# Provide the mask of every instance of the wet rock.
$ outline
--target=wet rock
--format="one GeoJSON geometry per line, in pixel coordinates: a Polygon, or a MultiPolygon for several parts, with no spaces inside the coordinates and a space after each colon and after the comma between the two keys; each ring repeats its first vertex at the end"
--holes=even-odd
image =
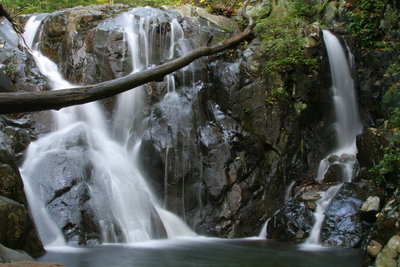
{"type": "Polygon", "coordinates": [[[342,166],[338,164],[334,164],[332,165],[331,165],[324,176],[323,181],[323,183],[338,183],[342,182],[343,178],[343,166],[342,166]]]}
{"type": "MultiPolygon", "coordinates": [[[[0,263],[7,263],[19,261],[34,261],[34,259],[25,253],[13,250],[6,247],[0,244],[0,263]]],[[[2,266],[5,266],[5,264],[2,264],[2,266]]]]}
{"type": "Polygon", "coordinates": [[[289,242],[299,242],[303,241],[307,238],[310,231],[314,223],[314,216],[312,211],[306,206],[301,202],[297,202],[291,199],[276,215],[273,216],[268,224],[267,233],[267,238],[272,239],[289,242]]]}
{"type": "MultiPolygon", "coordinates": [[[[8,29],[8,21],[3,18],[0,18],[5,22],[0,24],[0,32],[9,30],[8,37],[13,39],[15,41],[5,41],[6,45],[1,49],[0,58],[0,71],[4,77],[1,81],[1,86],[5,92],[16,91],[37,91],[49,89],[49,85],[45,77],[39,72],[33,59],[30,54],[20,48],[16,43],[19,44],[19,36],[12,30],[8,29]]],[[[0,33],[0,39],[2,38],[0,33]]]]}
{"type": "Polygon", "coordinates": [[[364,229],[359,215],[359,211],[363,202],[362,190],[353,184],[345,183],[329,205],[325,213],[325,218],[321,230],[321,243],[326,246],[345,247],[355,247],[360,246],[364,236],[364,229]]]}
{"type": "Polygon", "coordinates": [[[305,191],[301,194],[300,199],[304,201],[313,201],[317,200],[321,198],[318,188],[313,186],[308,186],[303,190],[305,191]]]}
{"type": "Polygon", "coordinates": [[[106,19],[127,10],[127,6],[119,5],[97,5],[88,7],[80,6],[53,13],[45,20],[42,28],[44,35],[43,45],[41,47],[41,52],[57,63],[60,70],[69,81],[82,84],[90,84],[113,79],[121,76],[121,67],[127,67],[122,60],[127,48],[124,46],[122,34],[118,31],[114,31],[103,28],[96,29],[98,25],[106,19]]]}
{"type": "Polygon", "coordinates": [[[37,166],[37,171],[29,178],[42,181],[37,184],[36,192],[41,192],[41,197],[48,209],[51,216],[56,223],[62,230],[68,243],[72,245],[81,245],[96,244],[101,242],[101,232],[97,215],[90,205],[91,199],[89,184],[92,165],[85,153],[84,149],[66,152],[57,151],[48,153],[37,166]]]}

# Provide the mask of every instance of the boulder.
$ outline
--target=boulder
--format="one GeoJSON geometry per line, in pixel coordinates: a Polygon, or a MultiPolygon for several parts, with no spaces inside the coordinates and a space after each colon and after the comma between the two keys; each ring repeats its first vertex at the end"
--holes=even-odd
{"type": "Polygon", "coordinates": [[[325,216],[321,230],[321,243],[326,246],[343,247],[360,247],[365,234],[362,223],[360,218],[359,211],[363,203],[363,199],[362,190],[354,184],[349,183],[345,183],[337,194],[330,203],[325,212],[325,216]]]}
{"type": "Polygon", "coordinates": [[[92,163],[88,157],[85,147],[87,139],[84,132],[77,130],[75,133],[64,139],[67,150],[54,150],[49,152],[36,163],[35,172],[29,176],[29,178],[34,187],[34,192],[40,192],[41,200],[47,208],[51,217],[62,230],[67,242],[72,245],[80,245],[97,244],[101,242],[101,232],[99,222],[96,211],[91,206],[90,184],[91,174],[93,169],[92,163]]]}
{"type": "Polygon", "coordinates": [[[2,219],[0,222],[0,243],[10,248],[23,250],[33,256],[40,256],[44,251],[41,243],[37,236],[35,228],[28,211],[25,206],[10,199],[0,196],[0,214],[2,219]]]}
{"type": "Polygon", "coordinates": [[[267,238],[287,242],[301,242],[305,240],[308,236],[313,226],[315,221],[314,216],[312,210],[303,203],[295,200],[291,200],[285,204],[285,206],[272,217],[268,224],[267,231],[267,238]]]}
{"type": "Polygon", "coordinates": [[[380,198],[376,196],[369,196],[365,202],[363,204],[360,210],[362,212],[374,211],[378,212],[380,209],[380,198]]]}
{"type": "Polygon", "coordinates": [[[361,219],[367,222],[371,223],[375,222],[377,217],[376,217],[380,209],[380,198],[377,196],[369,196],[365,202],[363,204],[360,210],[360,213],[361,219]]]}

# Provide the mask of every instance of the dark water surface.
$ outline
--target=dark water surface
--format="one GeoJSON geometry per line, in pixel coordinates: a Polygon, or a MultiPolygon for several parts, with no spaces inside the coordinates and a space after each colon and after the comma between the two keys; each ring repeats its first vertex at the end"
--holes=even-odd
{"type": "Polygon", "coordinates": [[[37,260],[42,261],[48,261],[61,263],[69,267],[92,266],[98,267],[103,266],[196,266],[252,266],[293,267],[299,266],[310,267],[329,267],[333,266],[344,267],[361,266],[362,254],[360,250],[352,249],[340,249],[302,250],[299,246],[257,239],[237,239],[231,240],[202,238],[186,239],[159,241],[153,241],[144,243],[128,245],[123,244],[117,245],[104,245],[81,249],[70,249],[66,248],[50,249],[46,255],[37,260]]]}

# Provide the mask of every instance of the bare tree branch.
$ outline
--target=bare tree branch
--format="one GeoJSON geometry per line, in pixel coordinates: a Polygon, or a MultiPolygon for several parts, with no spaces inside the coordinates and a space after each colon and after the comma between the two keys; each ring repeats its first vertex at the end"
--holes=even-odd
{"type": "Polygon", "coordinates": [[[206,46],[195,49],[183,56],[153,68],[145,70],[116,79],[92,85],[76,87],[69,89],[63,89],[52,91],[0,93],[0,114],[4,114],[30,112],[53,109],[58,110],[62,108],[90,102],[107,98],[132,89],[152,81],[161,81],[165,76],[186,66],[200,57],[212,55],[234,46],[249,37],[252,33],[254,25],[254,21],[250,18],[249,24],[244,31],[229,38],[222,42],[210,47],[206,46]]]}

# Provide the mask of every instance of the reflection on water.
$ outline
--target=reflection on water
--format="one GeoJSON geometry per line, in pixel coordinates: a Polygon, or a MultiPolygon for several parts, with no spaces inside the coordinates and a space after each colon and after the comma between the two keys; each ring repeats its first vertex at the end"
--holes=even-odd
{"type": "Polygon", "coordinates": [[[81,249],[52,249],[38,261],[58,262],[70,267],[97,266],[116,266],[120,267],[129,266],[242,266],[294,267],[299,266],[310,267],[331,266],[350,267],[361,266],[362,254],[360,250],[352,249],[333,249],[327,248],[322,250],[310,251],[301,250],[299,246],[269,241],[261,239],[238,239],[232,240],[201,238],[194,239],[182,239],[159,241],[153,241],[129,245],[104,245],[81,249]]]}

